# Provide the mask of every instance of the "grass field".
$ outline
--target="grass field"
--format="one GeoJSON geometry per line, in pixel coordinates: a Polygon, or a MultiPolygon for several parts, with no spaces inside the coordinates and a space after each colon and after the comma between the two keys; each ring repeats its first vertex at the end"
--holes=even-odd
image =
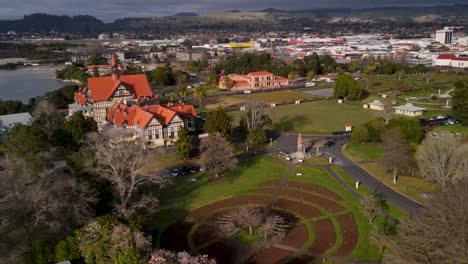
{"type": "Polygon", "coordinates": [[[464,136],[468,136],[468,126],[463,126],[460,124],[455,124],[453,125],[443,126],[435,128],[433,131],[438,132],[445,131],[455,133],[460,133],[464,135],[464,136]]]}
{"type": "Polygon", "coordinates": [[[382,147],[381,149],[381,144],[377,143],[367,143],[363,144],[355,141],[352,141],[342,148],[345,155],[358,162],[365,161],[376,161],[382,158],[383,152],[382,147]]]}
{"type": "Polygon", "coordinates": [[[248,100],[259,100],[263,101],[267,103],[276,103],[293,102],[296,100],[305,100],[316,99],[317,97],[298,92],[288,90],[284,90],[282,91],[273,92],[261,93],[255,93],[243,96],[241,96],[245,98],[248,100]]]}
{"type": "MultiPolygon", "coordinates": [[[[347,123],[356,126],[378,117],[380,113],[373,111],[368,111],[360,106],[348,104],[339,104],[333,100],[321,100],[323,101],[309,102],[297,105],[285,105],[276,107],[271,115],[274,125],[275,130],[280,131],[326,134],[335,131],[342,131],[347,123]]],[[[238,111],[237,117],[240,115],[238,111]]]]}

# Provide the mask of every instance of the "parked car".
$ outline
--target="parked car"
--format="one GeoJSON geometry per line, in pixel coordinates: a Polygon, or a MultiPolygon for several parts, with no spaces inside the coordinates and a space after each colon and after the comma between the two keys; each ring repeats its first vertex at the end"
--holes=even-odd
{"type": "Polygon", "coordinates": [[[316,86],[316,83],[314,82],[308,82],[304,85],[307,87],[312,87],[316,86]]]}
{"type": "Polygon", "coordinates": [[[244,94],[250,94],[253,92],[250,90],[246,90],[245,89],[244,94]]]}
{"type": "Polygon", "coordinates": [[[181,173],[179,169],[175,169],[171,170],[171,176],[175,176],[174,177],[181,175],[181,173]]]}
{"type": "Polygon", "coordinates": [[[192,166],[190,169],[190,173],[194,174],[195,173],[196,173],[201,169],[197,166],[192,166]]]}
{"type": "Polygon", "coordinates": [[[335,143],[332,141],[327,141],[324,145],[325,147],[329,147],[334,145],[335,143]]]}
{"type": "Polygon", "coordinates": [[[187,175],[190,171],[188,167],[184,166],[180,171],[181,174],[183,175],[187,175]]]}

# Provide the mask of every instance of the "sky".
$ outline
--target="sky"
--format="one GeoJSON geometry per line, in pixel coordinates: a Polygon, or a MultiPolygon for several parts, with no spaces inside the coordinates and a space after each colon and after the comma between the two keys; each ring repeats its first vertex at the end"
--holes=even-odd
{"type": "Polygon", "coordinates": [[[386,6],[424,6],[442,4],[466,4],[467,0],[352,0],[0,0],[0,20],[5,19],[15,19],[20,18],[24,15],[35,13],[46,13],[60,15],[91,15],[107,22],[112,21],[117,18],[128,17],[166,16],[182,12],[192,12],[200,14],[216,11],[224,11],[236,9],[244,11],[259,10],[267,8],[272,8],[286,10],[295,10],[321,8],[334,8],[338,7],[353,8],[381,7],[386,6]]]}

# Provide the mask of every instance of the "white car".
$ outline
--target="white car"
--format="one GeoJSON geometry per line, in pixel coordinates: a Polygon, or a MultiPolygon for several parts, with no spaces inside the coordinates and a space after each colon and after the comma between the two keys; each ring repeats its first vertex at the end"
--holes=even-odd
{"type": "Polygon", "coordinates": [[[304,85],[307,87],[312,87],[316,86],[316,83],[314,82],[308,82],[304,85]]]}
{"type": "Polygon", "coordinates": [[[250,94],[253,92],[250,90],[246,90],[245,89],[244,94],[250,94]]]}

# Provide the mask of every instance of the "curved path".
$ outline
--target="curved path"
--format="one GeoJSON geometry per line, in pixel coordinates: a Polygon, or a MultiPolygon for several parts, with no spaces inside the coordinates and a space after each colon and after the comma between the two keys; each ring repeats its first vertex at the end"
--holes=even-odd
{"type": "MultiPolygon", "coordinates": [[[[335,145],[322,150],[324,154],[334,157],[338,162],[341,168],[348,174],[367,188],[374,193],[379,195],[384,199],[410,214],[412,214],[423,207],[421,204],[399,193],[383,183],[378,179],[363,169],[356,163],[348,158],[341,152],[341,147],[352,139],[348,136],[324,135],[303,135],[303,139],[308,140],[316,138],[324,138],[335,141],[335,145]]],[[[297,134],[281,134],[277,139],[277,149],[288,151],[295,151],[297,144],[297,134]]]]}

